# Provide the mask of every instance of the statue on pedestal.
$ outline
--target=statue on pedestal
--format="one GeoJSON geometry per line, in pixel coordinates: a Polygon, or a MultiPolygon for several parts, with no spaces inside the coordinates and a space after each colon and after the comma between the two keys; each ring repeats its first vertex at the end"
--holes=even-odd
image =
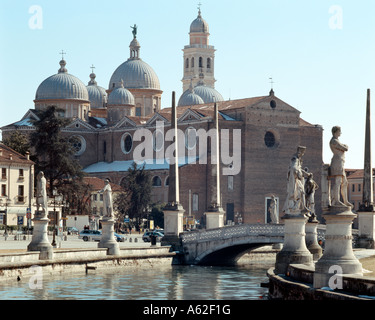
{"type": "MultiPolygon", "coordinates": [[[[305,182],[306,205],[311,215],[312,220],[316,219],[315,208],[315,191],[320,188],[319,187],[315,181],[313,179],[313,174],[311,173],[310,172],[305,182]]],[[[306,167],[305,170],[307,172],[306,167]]]]}
{"type": "Polygon", "coordinates": [[[113,218],[113,207],[112,194],[112,190],[108,179],[105,180],[105,185],[102,190],[98,191],[98,193],[103,194],[103,207],[104,205],[103,214],[106,218],[107,217],[113,218]]]}
{"type": "Polygon", "coordinates": [[[306,206],[304,181],[304,177],[308,177],[309,175],[306,171],[302,169],[302,157],[305,153],[306,147],[300,146],[297,148],[297,152],[292,158],[289,167],[287,178],[287,198],[284,205],[283,210],[286,214],[294,215],[298,215],[302,213],[309,216],[308,212],[310,212],[306,206]]]}
{"type": "Polygon", "coordinates": [[[274,195],[272,195],[269,207],[269,211],[271,222],[271,223],[278,224],[279,222],[279,218],[277,212],[277,201],[274,195]]]}
{"type": "Polygon", "coordinates": [[[332,137],[330,141],[330,147],[333,154],[329,170],[329,176],[334,178],[331,193],[331,206],[337,206],[352,207],[352,204],[348,201],[347,190],[348,183],[344,167],[345,159],[345,152],[348,151],[348,146],[341,143],[338,138],[341,134],[341,128],[338,126],[334,126],[332,129],[332,137]],[[340,199],[340,193],[341,194],[343,202],[340,199]]]}
{"type": "Polygon", "coordinates": [[[44,172],[40,171],[37,177],[37,213],[39,214],[41,218],[46,218],[48,214],[48,200],[46,188],[46,179],[44,175],[44,172]],[[40,212],[40,208],[41,206],[42,210],[40,212]]]}

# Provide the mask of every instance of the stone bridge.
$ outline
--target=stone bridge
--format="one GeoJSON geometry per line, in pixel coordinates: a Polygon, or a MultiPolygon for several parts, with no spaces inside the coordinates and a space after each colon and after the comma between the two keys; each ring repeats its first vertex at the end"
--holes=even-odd
{"type": "MultiPolygon", "coordinates": [[[[182,246],[183,255],[182,259],[184,264],[201,265],[234,265],[239,258],[245,253],[262,246],[279,243],[283,243],[284,235],[284,225],[280,224],[241,224],[243,225],[228,226],[214,229],[189,232],[185,232],[180,235],[182,246]]],[[[318,239],[324,239],[325,230],[325,226],[319,224],[318,229],[318,239]]]]}

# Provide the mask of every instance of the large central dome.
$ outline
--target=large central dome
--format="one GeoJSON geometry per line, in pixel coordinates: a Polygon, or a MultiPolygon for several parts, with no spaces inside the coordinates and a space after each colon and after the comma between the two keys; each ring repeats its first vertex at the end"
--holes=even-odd
{"type": "Polygon", "coordinates": [[[145,62],[139,57],[140,46],[138,41],[135,37],[130,44],[130,58],[118,67],[113,74],[110,80],[109,86],[109,90],[114,89],[119,82],[123,81],[124,88],[131,89],[149,89],[160,90],[160,83],[158,77],[153,69],[145,62]]]}
{"type": "Polygon", "coordinates": [[[160,85],[159,80],[156,74],[152,68],[145,62],[140,59],[129,59],[119,66],[115,71],[112,76],[110,80],[109,87],[110,90],[116,87],[116,84],[122,81],[123,79],[124,87],[128,89],[153,89],[160,90],[160,85]]]}

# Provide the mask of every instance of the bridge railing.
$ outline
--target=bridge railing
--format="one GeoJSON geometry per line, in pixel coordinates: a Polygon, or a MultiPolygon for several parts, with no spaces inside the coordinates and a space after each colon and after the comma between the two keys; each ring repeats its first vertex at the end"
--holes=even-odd
{"type": "Polygon", "coordinates": [[[207,230],[201,230],[189,232],[184,232],[181,236],[182,242],[185,243],[203,241],[217,240],[235,237],[244,236],[258,236],[279,237],[284,235],[284,225],[280,224],[244,224],[240,225],[230,226],[225,226],[225,227],[207,230]]]}

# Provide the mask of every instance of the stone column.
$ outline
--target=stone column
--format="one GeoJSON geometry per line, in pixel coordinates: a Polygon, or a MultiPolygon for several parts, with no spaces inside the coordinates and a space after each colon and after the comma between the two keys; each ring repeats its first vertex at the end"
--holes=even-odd
{"type": "Polygon", "coordinates": [[[371,121],[370,98],[370,88],[367,91],[366,123],[365,138],[364,170],[363,185],[363,196],[362,203],[358,211],[359,237],[357,246],[369,249],[375,249],[375,212],[373,204],[373,172],[371,160],[371,121]]]}
{"type": "Polygon", "coordinates": [[[283,249],[278,253],[276,257],[275,270],[275,274],[286,274],[287,268],[290,264],[300,264],[313,265],[313,257],[309,250],[308,250],[306,246],[305,233],[305,226],[307,219],[303,213],[297,215],[287,214],[282,217],[284,224],[284,242],[283,249]]]}
{"type": "Polygon", "coordinates": [[[174,144],[175,155],[174,157],[172,151],[169,157],[170,162],[169,167],[169,179],[168,200],[168,204],[163,208],[164,218],[164,237],[162,238],[161,245],[172,245],[172,248],[176,249],[179,245],[179,235],[183,230],[183,215],[185,211],[179,201],[179,183],[178,148],[177,116],[177,112],[175,102],[175,92],[172,92],[172,115],[171,122],[172,126],[171,130],[174,130],[174,144]]]}
{"type": "Polygon", "coordinates": [[[53,248],[49,241],[47,232],[49,219],[39,214],[36,214],[33,220],[32,218],[33,224],[33,232],[32,239],[30,243],[27,248],[28,251],[40,251],[39,259],[43,260],[52,259],[53,257],[53,248]]]}
{"type": "Polygon", "coordinates": [[[313,256],[313,260],[316,261],[322,256],[322,248],[318,243],[317,232],[318,222],[315,217],[315,219],[309,219],[305,226],[306,234],[306,244],[307,248],[311,253],[313,256]]]}
{"type": "Polygon", "coordinates": [[[337,271],[337,266],[341,268],[343,274],[349,274],[362,275],[362,265],[354,255],[352,247],[352,222],[356,215],[351,211],[351,207],[339,206],[331,206],[328,212],[326,212],[323,216],[326,222],[325,249],[322,257],[315,264],[314,282],[313,284],[314,288],[329,287],[329,280],[334,274],[331,267],[334,267],[337,271]]]}
{"type": "Polygon", "coordinates": [[[110,255],[119,255],[120,253],[119,245],[115,238],[114,233],[114,224],[115,222],[113,218],[108,216],[104,216],[102,220],[102,234],[100,242],[98,244],[98,248],[107,248],[107,254],[110,255]]]}
{"type": "Polygon", "coordinates": [[[211,199],[209,209],[205,212],[206,218],[206,229],[210,229],[222,227],[224,226],[224,218],[225,212],[221,206],[220,181],[220,170],[219,141],[218,118],[218,108],[216,102],[214,105],[214,111],[213,128],[215,131],[216,138],[212,140],[211,147],[211,162],[209,165],[211,169],[210,194],[211,199]]]}

